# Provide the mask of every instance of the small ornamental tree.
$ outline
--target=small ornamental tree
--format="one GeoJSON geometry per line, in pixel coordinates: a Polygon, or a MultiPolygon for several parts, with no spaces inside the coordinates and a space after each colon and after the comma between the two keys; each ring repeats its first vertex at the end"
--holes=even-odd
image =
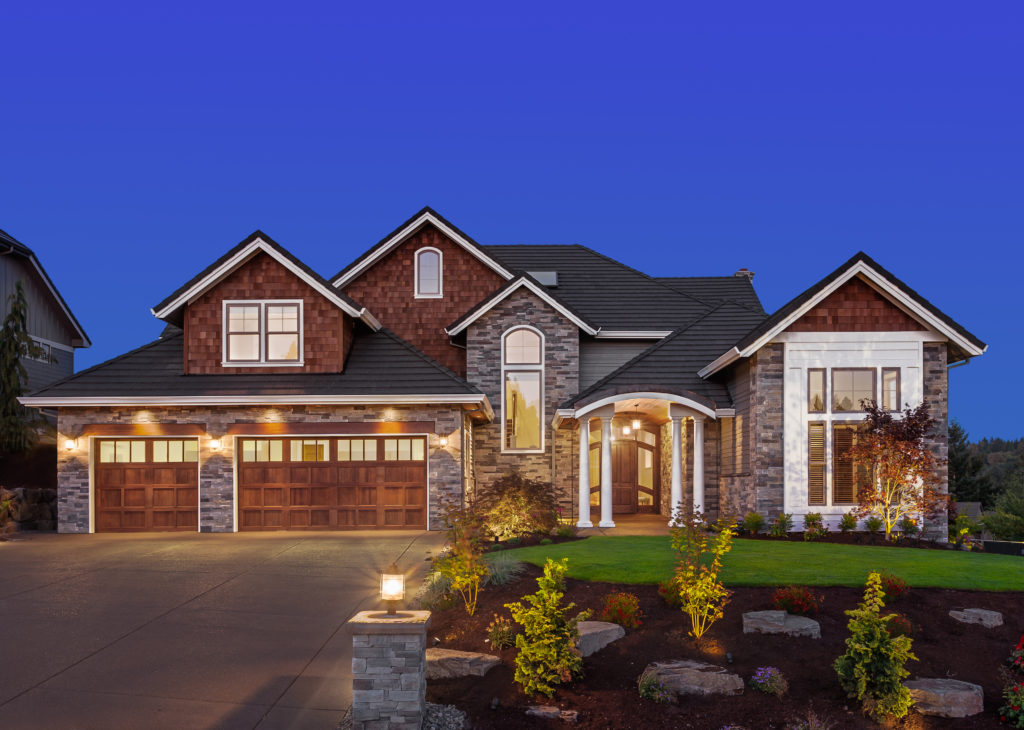
{"type": "Polygon", "coordinates": [[[678,586],[681,608],[691,621],[691,634],[698,642],[713,623],[722,617],[730,594],[720,580],[723,556],[731,550],[731,542],[736,523],[727,518],[722,518],[712,527],[716,534],[711,539],[701,513],[696,512],[679,516],[674,520],[671,535],[672,548],[679,554],[674,585],[678,586]],[[710,555],[710,561],[706,560],[705,555],[710,555]]]}
{"type": "Polygon", "coordinates": [[[463,508],[450,500],[443,507],[442,518],[447,532],[448,552],[435,561],[435,570],[447,579],[451,587],[462,597],[467,614],[472,616],[475,612],[480,585],[490,572],[489,565],[484,556],[485,537],[484,520],[475,510],[463,508]]]}
{"type": "Polygon", "coordinates": [[[10,309],[0,330],[0,452],[21,453],[28,450],[34,439],[31,413],[18,402],[28,378],[27,373],[21,359],[28,356],[40,357],[44,352],[28,335],[27,320],[28,307],[22,283],[17,281],[14,293],[7,299],[10,309]]]}
{"type": "Polygon", "coordinates": [[[548,535],[558,525],[558,506],[551,483],[525,477],[517,472],[512,472],[479,489],[474,501],[474,508],[485,517],[487,530],[500,541],[535,534],[548,535]]]}
{"type": "Polygon", "coordinates": [[[869,465],[872,476],[859,485],[857,514],[861,517],[875,516],[882,521],[887,539],[892,539],[894,530],[904,516],[917,514],[927,517],[935,516],[948,502],[947,497],[937,491],[938,481],[935,472],[937,462],[930,449],[927,440],[935,425],[926,402],[915,408],[907,408],[899,419],[869,400],[864,406],[866,414],[861,431],[849,454],[855,463],[869,465]]]}

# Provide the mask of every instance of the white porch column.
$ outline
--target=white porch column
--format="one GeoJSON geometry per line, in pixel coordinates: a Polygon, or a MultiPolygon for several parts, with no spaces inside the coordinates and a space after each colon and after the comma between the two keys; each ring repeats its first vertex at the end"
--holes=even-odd
{"type": "Polygon", "coordinates": [[[601,415],[602,424],[601,437],[601,480],[600,489],[601,493],[600,502],[601,518],[599,524],[600,528],[615,527],[612,515],[612,450],[611,446],[612,424],[612,415],[605,416],[601,415]]]}
{"type": "Polygon", "coordinates": [[[683,510],[682,469],[683,461],[682,442],[681,415],[670,414],[671,422],[671,479],[670,502],[670,525],[683,510]]]}
{"type": "Polygon", "coordinates": [[[579,476],[578,497],[579,519],[576,527],[583,528],[592,528],[593,524],[590,518],[590,456],[589,441],[590,421],[589,417],[579,419],[579,476]]]}
{"type": "Polygon", "coordinates": [[[694,444],[693,487],[693,511],[704,511],[705,506],[704,497],[704,416],[694,416],[694,444]]]}

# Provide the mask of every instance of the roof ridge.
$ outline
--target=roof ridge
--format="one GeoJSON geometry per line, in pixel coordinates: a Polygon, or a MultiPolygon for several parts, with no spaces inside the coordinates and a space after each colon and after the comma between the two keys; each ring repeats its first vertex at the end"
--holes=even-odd
{"type": "Polygon", "coordinates": [[[396,334],[391,330],[384,327],[377,331],[389,337],[428,364],[457,382],[468,387],[474,392],[479,393],[484,393],[471,384],[464,378],[460,376],[417,348],[413,345],[396,334]]]}

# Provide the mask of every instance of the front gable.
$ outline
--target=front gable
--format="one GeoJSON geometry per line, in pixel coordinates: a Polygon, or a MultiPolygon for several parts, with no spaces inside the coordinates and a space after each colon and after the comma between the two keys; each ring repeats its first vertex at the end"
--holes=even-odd
{"type": "Polygon", "coordinates": [[[927,331],[926,327],[894,304],[860,277],[854,277],[813,307],[790,326],[787,331],[794,332],[856,332],[927,331]]]}

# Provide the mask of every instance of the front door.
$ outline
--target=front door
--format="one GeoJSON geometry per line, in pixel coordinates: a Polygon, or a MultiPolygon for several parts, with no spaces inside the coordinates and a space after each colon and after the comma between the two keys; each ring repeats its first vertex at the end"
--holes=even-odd
{"type": "Polygon", "coordinates": [[[612,445],[612,485],[613,513],[635,513],[637,505],[637,447],[636,442],[629,440],[616,440],[612,445]]]}

